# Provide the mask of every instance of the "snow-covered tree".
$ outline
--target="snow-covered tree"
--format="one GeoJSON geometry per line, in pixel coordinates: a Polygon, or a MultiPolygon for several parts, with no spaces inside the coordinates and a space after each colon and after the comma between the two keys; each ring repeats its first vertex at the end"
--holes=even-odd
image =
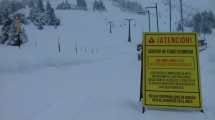
{"type": "Polygon", "coordinates": [[[206,34],[210,34],[212,33],[212,29],[215,29],[215,18],[214,14],[210,11],[205,11],[203,12],[199,12],[194,15],[193,16],[191,21],[189,21],[189,23],[185,26],[190,27],[192,28],[194,32],[198,32],[199,34],[203,34],[205,38],[206,34]]]}
{"type": "Polygon", "coordinates": [[[12,13],[13,12],[15,12],[20,9],[25,8],[25,6],[22,2],[18,1],[11,1],[10,4],[12,13]]]}
{"type": "Polygon", "coordinates": [[[25,7],[23,3],[19,1],[14,1],[4,0],[0,2],[1,11],[2,10],[7,9],[9,13],[10,14],[16,12],[16,11],[25,7]]]}
{"type": "Polygon", "coordinates": [[[41,0],[38,1],[38,6],[31,8],[29,16],[29,18],[32,22],[34,25],[38,27],[38,29],[43,29],[43,26],[47,25],[51,25],[56,26],[60,25],[60,19],[57,18],[55,14],[55,12],[50,3],[48,2],[47,1],[46,8],[41,7],[41,0]]]}
{"type": "Polygon", "coordinates": [[[29,3],[27,3],[28,7],[31,8],[35,7],[35,2],[33,1],[29,1],[29,3]]]}
{"type": "Polygon", "coordinates": [[[3,25],[9,16],[9,13],[7,9],[2,9],[4,10],[0,10],[0,25],[3,25]]]}
{"type": "Polygon", "coordinates": [[[21,30],[18,34],[17,30],[16,21],[11,19],[12,18],[8,18],[4,25],[3,26],[1,32],[1,41],[0,43],[3,44],[11,46],[18,46],[23,44],[27,42],[27,36],[24,29],[25,28],[21,28],[21,30]]]}
{"type": "Polygon", "coordinates": [[[36,6],[37,4],[37,0],[22,0],[22,2],[24,5],[30,7],[28,8],[32,8],[36,6]]]}
{"type": "Polygon", "coordinates": [[[11,1],[7,0],[3,0],[1,1],[0,2],[0,9],[1,7],[0,12],[0,25],[4,24],[4,23],[7,18],[7,17],[16,12],[18,12],[16,11],[25,7],[22,3],[23,2],[17,1],[11,1]]]}
{"type": "Polygon", "coordinates": [[[10,27],[12,23],[12,19],[8,18],[5,20],[5,22],[1,30],[1,35],[0,33],[1,39],[0,43],[2,44],[6,44],[4,43],[8,40],[9,36],[10,27]]]}
{"type": "Polygon", "coordinates": [[[58,4],[56,8],[57,9],[62,9],[66,10],[67,9],[71,9],[72,8],[70,3],[69,5],[69,2],[66,0],[67,1],[63,1],[63,2],[58,4]]]}
{"type": "Polygon", "coordinates": [[[106,11],[106,7],[104,5],[102,0],[96,1],[98,0],[95,0],[93,4],[93,10],[96,11],[96,10],[99,11],[106,11]]]}
{"type": "Polygon", "coordinates": [[[6,45],[14,46],[18,46],[23,43],[21,41],[21,38],[19,42],[18,36],[19,37],[21,37],[17,35],[19,35],[16,31],[16,29],[15,22],[11,22],[13,23],[11,24],[9,30],[7,34],[8,34],[8,38],[6,42],[6,45]]]}
{"type": "Polygon", "coordinates": [[[136,1],[122,0],[113,0],[113,1],[117,7],[118,6],[122,11],[126,11],[136,13],[138,11],[142,11],[143,9],[141,5],[141,4],[136,1]]]}
{"type": "Polygon", "coordinates": [[[43,29],[43,27],[46,23],[46,14],[45,14],[38,9],[36,8],[31,8],[29,15],[29,19],[30,19],[32,23],[38,27],[38,29],[43,29]]]}
{"type": "Polygon", "coordinates": [[[20,13],[15,14],[13,15],[13,19],[16,19],[18,17],[20,19],[20,23],[27,25],[29,24],[29,22],[25,15],[26,14],[20,13]]]}
{"type": "Polygon", "coordinates": [[[45,10],[43,2],[43,0],[37,0],[37,8],[40,12],[44,12],[45,10]]]}
{"type": "Polygon", "coordinates": [[[46,11],[47,23],[48,25],[52,25],[56,26],[60,25],[60,20],[56,17],[55,12],[50,3],[48,2],[47,1],[46,7],[46,11]]]}
{"type": "Polygon", "coordinates": [[[87,4],[85,0],[76,0],[77,2],[77,7],[78,9],[87,10],[87,4]]]}

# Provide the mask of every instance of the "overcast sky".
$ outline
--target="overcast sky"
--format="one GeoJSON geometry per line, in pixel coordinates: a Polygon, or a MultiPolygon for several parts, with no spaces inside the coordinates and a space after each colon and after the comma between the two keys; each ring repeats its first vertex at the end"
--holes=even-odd
{"type": "MultiPolygon", "coordinates": [[[[208,8],[212,9],[215,14],[215,6],[214,8],[215,4],[215,0],[203,0],[206,2],[204,3],[208,5],[208,8]]],[[[190,0],[189,1],[197,2],[200,0],[190,0]]],[[[48,0],[51,1],[64,1],[62,0],[48,0]]],[[[132,1],[143,1],[141,0],[129,0],[132,1]]],[[[77,1],[75,0],[67,0],[70,1],[77,1]]],[[[187,1],[189,0],[185,0],[183,1],[187,1]]],[[[16,0],[19,1],[21,0],[16,0]]],[[[85,0],[88,1],[89,1],[89,0],[85,0]]],[[[102,0],[105,1],[107,0],[102,0]]],[[[43,0],[45,1],[47,0],[43,0]]],[[[3,0],[0,0],[1,1],[3,0]]],[[[90,0],[91,1],[93,0],[90,0]]],[[[145,1],[146,1],[147,0],[145,0],[145,1]]]]}

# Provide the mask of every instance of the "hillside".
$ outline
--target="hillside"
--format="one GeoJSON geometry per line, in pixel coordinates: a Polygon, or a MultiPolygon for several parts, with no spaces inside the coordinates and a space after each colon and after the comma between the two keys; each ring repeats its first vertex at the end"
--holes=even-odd
{"type": "MultiPolygon", "coordinates": [[[[108,0],[104,1],[108,11],[103,13],[90,11],[68,10],[57,10],[56,14],[61,20],[62,25],[56,28],[52,27],[45,27],[43,31],[39,30],[32,24],[24,26],[30,41],[19,48],[0,45],[0,116],[0,120],[84,120],[88,119],[93,120],[179,120],[215,120],[215,98],[213,93],[214,89],[215,56],[214,52],[215,44],[214,38],[215,32],[208,37],[208,48],[204,51],[200,53],[201,77],[202,77],[203,99],[205,113],[193,111],[146,110],[143,115],[141,111],[141,104],[139,101],[140,63],[137,59],[136,45],[142,41],[142,33],[148,31],[148,25],[147,16],[123,12],[108,0]],[[131,26],[132,42],[128,44],[128,23],[125,18],[133,18],[131,26]],[[109,21],[113,22],[112,34],[109,33],[109,21]],[[61,45],[61,52],[58,51],[58,40],[61,45]]],[[[168,20],[168,7],[164,5],[161,0],[157,0],[159,5],[159,22],[161,31],[169,31],[168,20]]],[[[202,9],[208,9],[208,3],[203,0],[199,0],[196,3],[191,0],[187,0],[186,6],[189,6],[185,15],[199,10],[200,4],[202,9]]],[[[140,0],[143,7],[153,5],[155,0],[140,0]]],[[[179,14],[177,6],[174,10],[174,24],[179,18],[179,14]]],[[[155,15],[153,12],[152,17],[152,31],[156,31],[155,15]]],[[[60,1],[54,0],[50,2],[55,5],[60,1]]],[[[89,0],[88,5],[94,0],[89,0]]],[[[30,9],[24,9],[27,13],[30,9]]],[[[173,30],[177,29],[174,25],[173,30]]]]}

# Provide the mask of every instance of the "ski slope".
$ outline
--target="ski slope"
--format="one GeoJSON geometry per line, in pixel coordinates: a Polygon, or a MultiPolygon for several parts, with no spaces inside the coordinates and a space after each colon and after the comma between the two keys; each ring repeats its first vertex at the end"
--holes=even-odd
{"type": "MultiPolygon", "coordinates": [[[[42,31],[37,30],[34,25],[25,26],[30,41],[19,49],[19,48],[4,46],[0,45],[0,120],[93,120],[182,120],[215,120],[215,98],[214,93],[215,53],[213,52],[215,47],[215,31],[208,38],[208,49],[200,53],[200,59],[203,94],[203,101],[205,113],[190,111],[146,110],[144,114],[141,113],[141,104],[139,101],[140,71],[140,64],[137,60],[136,44],[140,43],[142,39],[142,32],[148,31],[147,18],[146,16],[121,12],[118,8],[112,6],[111,2],[105,1],[109,11],[106,13],[95,13],[91,11],[56,11],[57,16],[61,18],[62,25],[56,29],[52,27],[47,27],[42,31]],[[135,18],[131,25],[132,37],[132,42],[128,44],[128,24],[125,18],[135,18]],[[113,21],[113,34],[109,33],[108,21],[113,21]],[[58,39],[61,44],[61,53],[58,52],[58,39]]],[[[162,31],[168,31],[168,23],[165,18],[165,15],[161,15],[160,27],[162,31]]],[[[143,0],[142,3],[150,5],[154,1],[143,0]]],[[[197,8],[200,3],[195,2],[193,6],[197,8]]],[[[155,23],[152,30],[156,31],[155,23]]],[[[204,4],[203,0],[198,0],[204,4]]],[[[160,10],[165,12],[165,9],[160,10]]],[[[56,4],[57,1],[52,3],[56,4]]]]}

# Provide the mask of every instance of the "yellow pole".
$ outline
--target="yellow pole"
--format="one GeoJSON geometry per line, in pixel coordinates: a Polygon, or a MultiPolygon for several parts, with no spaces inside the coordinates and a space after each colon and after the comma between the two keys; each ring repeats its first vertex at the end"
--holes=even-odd
{"type": "Polygon", "coordinates": [[[20,18],[18,17],[16,17],[16,32],[19,34],[21,31],[20,18]]]}
{"type": "Polygon", "coordinates": [[[18,39],[18,43],[19,49],[21,47],[21,43],[20,36],[21,29],[20,18],[18,17],[16,17],[16,22],[15,26],[16,24],[15,28],[16,26],[16,31],[18,39]]]}

